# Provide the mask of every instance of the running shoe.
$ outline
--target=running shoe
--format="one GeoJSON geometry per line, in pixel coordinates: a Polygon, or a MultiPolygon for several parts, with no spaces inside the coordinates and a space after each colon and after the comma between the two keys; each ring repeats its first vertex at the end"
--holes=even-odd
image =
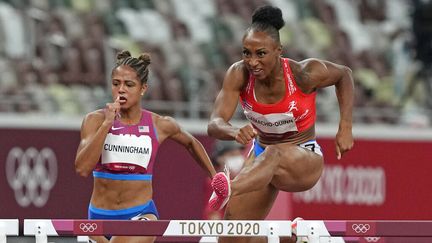
{"type": "Polygon", "coordinates": [[[219,210],[223,208],[227,203],[231,194],[229,169],[225,166],[224,172],[220,172],[215,175],[212,180],[211,185],[213,189],[213,192],[211,197],[210,198],[209,203],[210,207],[214,210],[219,210]]]}

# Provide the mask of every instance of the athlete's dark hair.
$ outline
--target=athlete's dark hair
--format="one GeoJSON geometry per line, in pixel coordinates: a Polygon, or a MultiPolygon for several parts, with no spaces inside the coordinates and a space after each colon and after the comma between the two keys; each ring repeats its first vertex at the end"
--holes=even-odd
{"type": "Polygon", "coordinates": [[[285,25],[285,23],[282,16],[282,12],[280,8],[267,5],[257,8],[253,13],[251,26],[247,29],[247,33],[251,31],[256,31],[265,32],[269,34],[275,41],[280,42],[279,30],[285,25]]]}
{"type": "Polygon", "coordinates": [[[150,54],[146,53],[142,53],[138,58],[132,57],[130,52],[126,50],[124,50],[118,53],[117,54],[117,59],[116,64],[113,70],[118,67],[122,65],[125,65],[130,67],[135,70],[141,82],[141,84],[147,83],[148,79],[149,71],[148,66],[151,62],[150,54]]]}

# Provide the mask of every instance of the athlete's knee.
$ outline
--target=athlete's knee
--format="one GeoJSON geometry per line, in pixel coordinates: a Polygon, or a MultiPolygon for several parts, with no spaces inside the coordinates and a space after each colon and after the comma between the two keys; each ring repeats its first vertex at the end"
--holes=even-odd
{"type": "Polygon", "coordinates": [[[312,189],[315,184],[316,184],[318,180],[308,180],[298,184],[298,188],[294,191],[303,192],[301,191],[306,191],[312,189]]]}
{"type": "Polygon", "coordinates": [[[321,177],[323,171],[323,167],[321,167],[323,166],[319,167],[313,175],[311,175],[311,178],[307,186],[309,188],[305,189],[308,190],[315,186],[321,177]]]}

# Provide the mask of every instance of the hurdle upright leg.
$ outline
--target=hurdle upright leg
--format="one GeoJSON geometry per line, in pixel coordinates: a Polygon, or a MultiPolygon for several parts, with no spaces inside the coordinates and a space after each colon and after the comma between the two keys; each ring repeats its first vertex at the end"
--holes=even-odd
{"type": "Polygon", "coordinates": [[[269,224],[267,226],[267,239],[268,243],[280,243],[280,239],[281,235],[284,236],[291,236],[292,234],[291,221],[285,221],[285,223],[273,221],[274,222],[269,222],[269,224]],[[279,223],[283,223],[282,224],[283,229],[278,228],[282,225],[279,223]]]}
{"type": "Polygon", "coordinates": [[[305,220],[301,220],[297,222],[297,237],[307,237],[309,243],[332,242],[328,240],[330,239],[330,235],[325,226],[323,221],[305,220]],[[322,241],[321,239],[322,236],[322,241]]]}
{"type": "Polygon", "coordinates": [[[266,242],[271,243],[280,243],[280,237],[278,236],[268,236],[267,239],[268,241],[266,242]]]}
{"type": "Polygon", "coordinates": [[[40,222],[36,224],[35,238],[35,242],[38,243],[48,243],[48,237],[46,231],[46,227],[45,227],[43,222],[40,222]]]}
{"type": "Polygon", "coordinates": [[[9,235],[18,236],[18,230],[19,224],[18,219],[0,219],[0,243],[6,243],[7,241],[7,236],[9,235]]]}
{"type": "Polygon", "coordinates": [[[6,227],[3,222],[0,222],[0,243],[5,243],[7,242],[6,235],[6,227]]]}
{"type": "Polygon", "coordinates": [[[35,242],[38,243],[48,243],[48,236],[59,236],[53,225],[51,220],[47,219],[24,219],[24,235],[30,235],[35,237],[35,242]]]}

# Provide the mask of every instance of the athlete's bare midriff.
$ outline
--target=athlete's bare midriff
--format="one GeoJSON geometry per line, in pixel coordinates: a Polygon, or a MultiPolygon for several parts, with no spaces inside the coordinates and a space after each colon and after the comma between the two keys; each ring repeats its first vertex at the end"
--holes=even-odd
{"type": "Polygon", "coordinates": [[[97,208],[114,210],[119,209],[123,209],[136,206],[141,205],[149,201],[152,197],[152,185],[151,181],[143,181],[117,180],[113,180],[101,178],[94,178],[94,186],[93,193],[91,199],[91,204],[97,208]]]}
{"type": "Polygon", "coordinates": [[[315,139],[315,126],[313,126],[301,132],[294,132],[283,134],[272,135],[266,134],[261,134],[258,130],[258,140],[259,144],[263,146],[282,143],[288,143],[298,145],[315,139]]]}

